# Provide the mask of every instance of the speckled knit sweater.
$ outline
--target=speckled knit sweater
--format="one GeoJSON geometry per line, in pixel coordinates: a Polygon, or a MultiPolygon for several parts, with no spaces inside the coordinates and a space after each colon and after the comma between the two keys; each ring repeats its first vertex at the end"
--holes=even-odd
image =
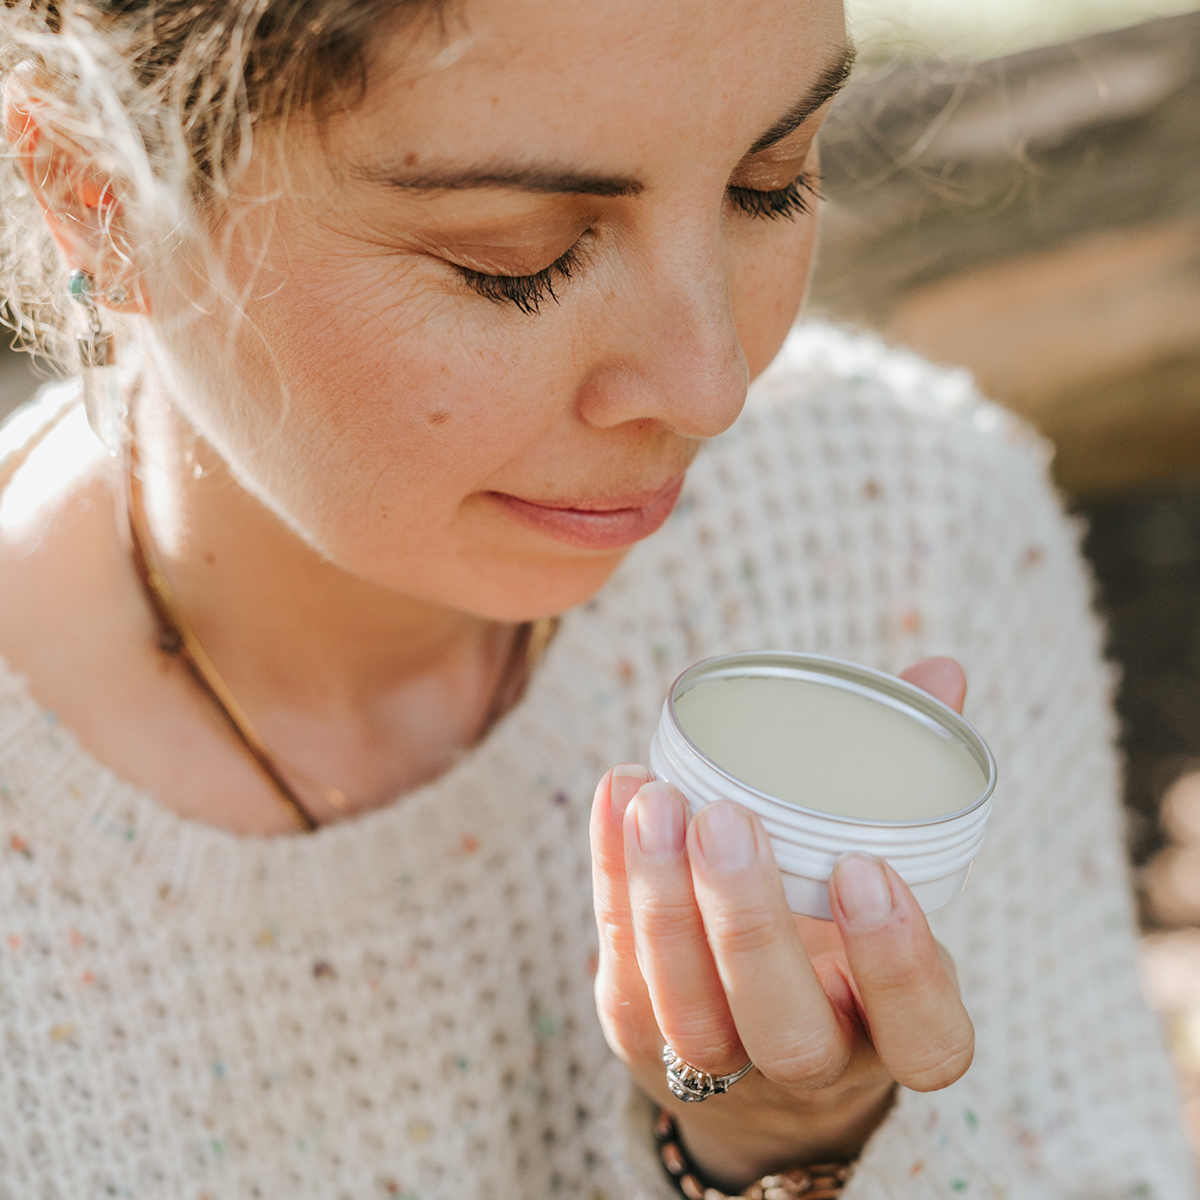
{"type": "MultiPolygon", "coordinates": [[[[698,657],[767,646],[831,653],[893,671],[930,652],[957,655],[973,682],[967,712],[993,747],[1002,773],[990,838],[962,897],[933,920],[954,955],[979,1036],[975,1065],[959,1084],[930,1096],[903,1092],[861,1157],[845,1198],[1182,1198],[1193,1190],[1160,1032],[1138,998],[1133,917],[1121,847],[1109,682],[1073,531],[1044,477],[1045,452],[1020,424],[976,398],[967,379],[824,326],[795,333],[734,427],[699,456],[676,514],[590,603],[569,614],[519,706],[445,776],[385,809],[307,837],[243,838],[182,820],[83,752],[11,672],[0,667],[0,1199],[124,1197],[175,1200],[478,1200],[647,1200],[671,1195],[654,1158],[649,1112],[607,1050],[595,1017],[586,816],[596,779],[613,762],[644,759],[667,684],[698,657]]],[[[0,461],[53,404],[47,398],[0,438],[0,461]]]]}

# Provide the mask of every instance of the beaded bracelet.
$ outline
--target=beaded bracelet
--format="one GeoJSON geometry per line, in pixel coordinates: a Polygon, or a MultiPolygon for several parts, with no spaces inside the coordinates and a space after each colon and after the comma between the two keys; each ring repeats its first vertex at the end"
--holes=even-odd
{"type": "MultiPolygon", "coordinates": [[[[740,1200],[792,1200],[798,1196],[808,1200],[836,1200],[850,1176],[851,1168],[845,1164],[821,1164],[795,1167],[778,1174],[767,1175],[751,1184],[740,1195],[740,1200]]],[[[663,1166],[679,1191],[688,1200],[739,1200],[715,1187],[705,1184],[683,1150],[674,1119],[664,1110],[660,1110],[654,1125],[654,1134],[663,1166]]]]}

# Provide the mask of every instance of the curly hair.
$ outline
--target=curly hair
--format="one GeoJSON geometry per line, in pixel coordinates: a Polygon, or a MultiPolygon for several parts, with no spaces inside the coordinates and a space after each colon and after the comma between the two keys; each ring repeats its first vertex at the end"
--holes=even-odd
{"type": "MultiPolygon", "coordinates": [[[[372,39],[420,16],[443,20],[443,0],[0,0],[0,71],[6,79],[16,70],[31,70],[51,95],[56,118],[72,141],[118,183],[125,208],[137,217],[143,232],[169,244],[199,226],[216,205],[234,194],[259,127],[298,111],[323,117],[331,110],[354,107],[366,92],[372,39]]],[[[70,361],[65,269],[16,162],[0,169],[0,303],[18,344],[66,365],[70,361]]]]}

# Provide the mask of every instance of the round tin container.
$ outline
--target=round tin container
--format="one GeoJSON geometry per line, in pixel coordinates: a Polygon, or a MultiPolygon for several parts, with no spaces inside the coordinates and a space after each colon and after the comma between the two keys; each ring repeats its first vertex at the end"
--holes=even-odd
{"type": "Polygon", "coordinates": [[[670,688],[650,750],[649,765],[655,777],[679,787],[695,813],[703,804],[720,799],[734,800],[758,814],[770,837],[791,911],[798,914],[831,920],[827,885],[835,861],[842,852],[860,851],[886,859],[909,886],[925,913],[946,905],[960,893],[986,833],[996,779],[995,760],[983,739],[961,716],[924,691],[897,678],[861,665],[824,656],[787,652],[752,652],[720,656],[700,662],[683,673],[670,688]],[[761,791],[729,773],[699,749],[682,730],[676,711],[676,700],[701,683],[752,677],[784,678],[848,691],[897,711],[967,752],[978,767],[983,782],[979,796],[959,810],[919,820],[870,820],[811,809],[761,791]]]}

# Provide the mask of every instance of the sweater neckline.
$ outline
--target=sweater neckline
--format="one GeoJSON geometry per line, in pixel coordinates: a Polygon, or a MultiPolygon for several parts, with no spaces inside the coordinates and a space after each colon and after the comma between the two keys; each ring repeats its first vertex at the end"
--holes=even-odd
{"type": "Polygon", "coordinates": [[[0,656],[0,806],[12,814],[7,824],[29,830],[15,835],[32,845],[41,836],[79,849],[96,869],[149,889],[148,898],[236,912],[258,904],[266,921],[276,909],[301,919],[306,911],[327,913],[358,900],[370,901],[420,877],[433,861],[460,856],[467,867],[473,855],[495,849],[540,810],[587,805],[565,749],[577,742],[578,673],[586,670],[589,612],[568,612],[519,702],[440,776],[385,805],[306,834],[242,835],[178,814],[155,796],[122,778],[79,744],[74,735],[36,701],[27,681],[0,656]],[[546,763],[563,763],[564,778],[547,776],[546,763]],[[5,785],[11,763],[24,781],[5,785]]]}

